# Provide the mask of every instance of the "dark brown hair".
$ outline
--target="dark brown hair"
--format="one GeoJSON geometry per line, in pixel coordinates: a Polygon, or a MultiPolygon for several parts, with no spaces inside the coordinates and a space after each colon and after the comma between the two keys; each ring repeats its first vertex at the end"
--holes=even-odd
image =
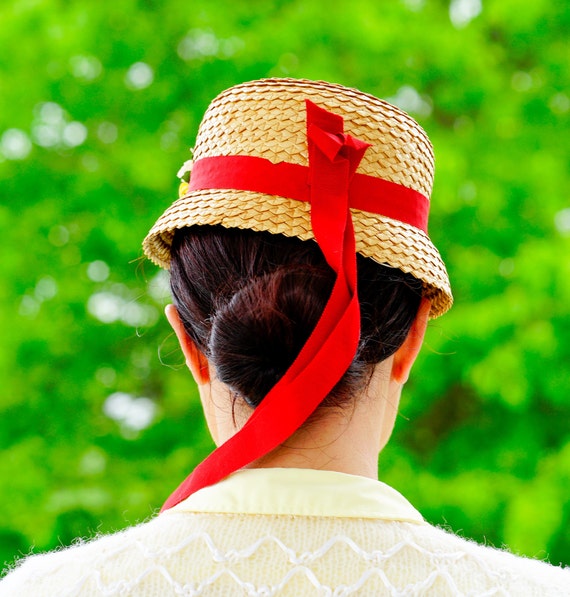
{"type": "MultiPolygon", "coordinates": [[[[203,226],[176,230],[171,253],[170,283],[174,302],[187,333],[215,368],[218,378],[251,406],[256,407],[290,366],[318,321],[332,289],[334,276],[316,243],[267,233],[213,226],[203,226]]],[[[422,283],[413,276],[357,255],[358,290],[361,312],[361,338],[355,359],[322,405],[343,404],[365,387],[375,365],[393,354],[405,340],[420,304],[422,283]]]]}

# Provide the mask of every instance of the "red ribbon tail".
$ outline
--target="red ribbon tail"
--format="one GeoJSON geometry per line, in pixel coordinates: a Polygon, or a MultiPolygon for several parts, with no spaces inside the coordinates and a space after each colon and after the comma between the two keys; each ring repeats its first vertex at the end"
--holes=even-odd
{"type": "Polygon", "coordinates": [[[335,281],[330,297],[318,322],[293,364],[257,407],[242,429],[205,459],[163,505],[162,511],[172,507],[199,489],[213,484],[278,447],[303,424],[344,375],[354,358],[360,338],[360,310],[357,293],[355,238],[349,204],[349,184],[368,145],[343,133],[343,118],[306,101],[311,219],[315,238],[327,262],[335,273],[335,281]]]}

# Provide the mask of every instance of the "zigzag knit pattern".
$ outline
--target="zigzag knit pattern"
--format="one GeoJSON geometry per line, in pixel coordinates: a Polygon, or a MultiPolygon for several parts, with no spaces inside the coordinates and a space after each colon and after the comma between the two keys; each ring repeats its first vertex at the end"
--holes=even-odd
{"type": "Polygon", "coordinates": [[[475,544],[429,525],[373,520],[313,517],[222,514],[195,514],[172,511],[124,532],[102,537],[58,552],[30,557],[0,583],[0,596],[136,597],[181,596],[187,597],[236,596],[266,597],[281,596],[384,596],[397,597],[426,596],[570,596],[570,569],[561,569],[542,562],[517,557],[507,552],[475,544]]]}

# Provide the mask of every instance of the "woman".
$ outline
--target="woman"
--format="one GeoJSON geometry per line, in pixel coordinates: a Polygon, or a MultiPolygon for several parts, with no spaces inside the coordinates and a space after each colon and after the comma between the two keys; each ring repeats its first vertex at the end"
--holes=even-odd
{"type": "Polygon", "coordinates": [[[170,271],[174,303],[165,310],[199,389],[207,424],[218,447],[170,496],[158,517],[137,527],[56,553],[32,557],[0,584],[0,595],[570,595],[570,571],[474,544],[429,525],[402,496],[377,480],[377,459],[392,430],[401,391],[420,348],[428,319],[443,314],[453,303],[444,263],[426,233],[434,154],[425,133],[407,114],[367,94],[322,82],[271,79],[244,84],[224,92],[212,102],[200,126],[189,185],[181,184],[181,197],[159,219],[143,243],[147,256],[170,271]]]}

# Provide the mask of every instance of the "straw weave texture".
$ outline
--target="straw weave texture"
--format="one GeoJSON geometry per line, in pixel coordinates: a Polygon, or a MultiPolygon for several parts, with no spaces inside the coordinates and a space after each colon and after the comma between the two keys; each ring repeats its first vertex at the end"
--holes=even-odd
{"type": "MultiPolygon", "coordinates": [[[[210,105],[200,126],[194,151],[194,161],[205,157],[246,155],[264,158],[274,163],[285,162],[308,166],[305,100],[309,100],[327,110],[343,117],[345,133],[371,144],[360,163],[357,172],[383,179],[414,189],[429,198],[432,190],[434,161],[432,147],[424,131],[410,116],[390,104],[357,90],[322,82],[287,79],[266,79],[236,86],[220,94],[210,105]]],[[[169,266],[171,243],[175,229],[193,225],[220,225],[293,236],[305,240],[314,238],[310,222],[310,205],[283,197],[230,189],[226,190],[203,190],[190,192],[174,203],[155,224],[143,244],[146,253],[152,261],[165,268],[169,266]]],[[[431,318],[436,317],[448,310],[453,300],[445,267],[437,250],[424,232],[410,225],[380,215],[352,209],[357,251],[376,261],[412,274],[423,281],[425,296],[432,300],[431,318]]]]}

